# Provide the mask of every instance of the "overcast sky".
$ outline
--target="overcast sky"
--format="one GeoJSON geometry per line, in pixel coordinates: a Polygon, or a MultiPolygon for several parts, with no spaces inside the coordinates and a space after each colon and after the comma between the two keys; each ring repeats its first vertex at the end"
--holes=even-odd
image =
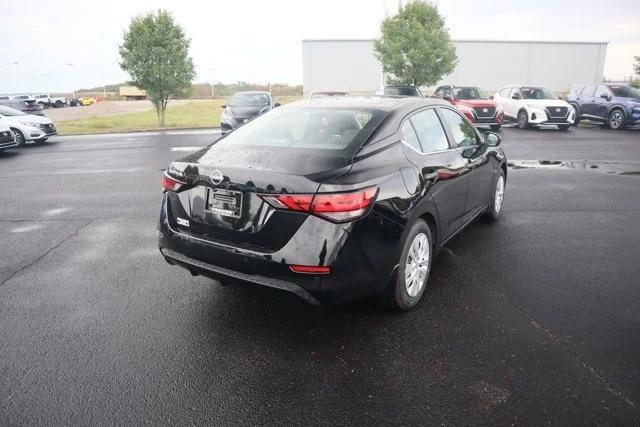
{"type": "MultiPolygon", "coordinates": [[[[49,91],[54,92],[126,81],[129,77],[118,67],[118,48],[124,31],[133,16],[155,8],[165,8],[172,12],[192,40],[191,53],[197,68],[197,82],[211,81],[232,82],[236,81],[302,83],[301,39],[318,38],[374,38],[378,36],[380,23],[386,14],[397,10],[398,0],[211,0],[197,1],[153,0],[113,0],[109,1],[65,0],[48,1],[38,0],[0,0],[0,93],[49,91]]],[[[539,0],[527,2],[460,0],[440,0],[438,4],[454,39],[609,41],[605,77],[618,79],[631,74],[633,55],[640,55],[640,0],[618,0],[609,7],[598,0],[566,1],[539,0]]]]}

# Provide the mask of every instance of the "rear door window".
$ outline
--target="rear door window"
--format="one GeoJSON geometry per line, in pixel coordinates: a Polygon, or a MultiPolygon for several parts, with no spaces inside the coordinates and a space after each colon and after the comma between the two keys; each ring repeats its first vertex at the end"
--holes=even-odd
{"type": "Polygon", "coordinates": [[[447,139],[446,134],[438,117],[434,109],[428,109],[415,114],[410,119],[410,120],[414,127],[419,140],[422,147],[422,151],[426,153],[446,150],[450,148],[447,139]]]}
{"type": "Polygon", "coordinates": [[[587,97],[594,97],[595,95],[595,89],[596,89],[595,85],[587,85],[589,86],[585,86],[585,88],[583,91],[582,96],[587,97]]]}

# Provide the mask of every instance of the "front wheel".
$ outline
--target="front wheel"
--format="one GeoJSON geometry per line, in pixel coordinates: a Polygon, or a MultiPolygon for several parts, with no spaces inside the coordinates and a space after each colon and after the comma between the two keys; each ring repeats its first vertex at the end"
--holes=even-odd
{"type": "Polygon", "coordinates": [[[485,216],[489,219],[494,221],[498,219],[500,215],[504,197],[505,187],[506,182],[505,179],[505,173],[501,170],[500,174],[497,179],[494,188],[492,198],[486,212],[485,216]]]}
{"type": "Polygon", "coordinates": [[[18,147],[22,147],[24,146],[26,141],[24,136],[21,131],[15,128],[10,128],[14,135],[14,139],[18,146],[18,147]]]}
{"type": "Polygon", "coordinates": [[[608,122],[609,127],[614,130],[618,130],[624,128],[625,124],[625,119],[624,114],[619,110],[617,109],[612,111],[609,115],[608,122]]]}
{"type": "Polygon", "coordinates": [[[420,300],[425,291],[430,271],[433,245],[429,226],[422,220],[417,220],[410,228],[400,255],[399,266],[396,279],[381,297],[383,304],[396,310],[406,311],[415,306],[420,300]]]}
{"type": "Polygon", "coordinates": [[[490,125],[490,129],[493,131],[498,131],[501,127],[501,125],[497,124],[499,125],[490,125]]]}
{"type": "Polygon", "coordinates": [[[565,131],[569,130],[569,129],[571,125],[569,124],[561,124],[563,125],[558,125],[558,128],[561,130],[565,131]]]}
{"type": "Polygon", "coordinates": [[[525,110],[521,110],[518,114],[517,118],[517,122],[518,128],[523,129],[527,128],[529,126],[528,121],[528,115],[526,111],[525,110]]]}

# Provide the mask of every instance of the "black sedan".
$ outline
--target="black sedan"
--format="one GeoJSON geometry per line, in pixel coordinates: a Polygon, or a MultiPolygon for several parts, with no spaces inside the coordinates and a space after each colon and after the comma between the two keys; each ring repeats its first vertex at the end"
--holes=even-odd
{"type": "Polygon", "coordinates": [[[233,95],[228,105],[222,105],[223,112],[220,118],[221,126],[221,132],[224,134],[252,119],[257,116],[262,114],[281,105],[275,102],[273,98],[269,92],[259,91],[253,91],[251,92],[239,92],[233,95]]]}
{"type": "Polygon", "coordinates": [[[448,102],[423,98],[356,98],[344,97],[301,101],[269,112],[240,127],[204,149],[170,164],[161,180],[164,192],[159,225],[159,249],[168,262],[188,269],[193,275],[203,275],[224,281],[245,282],[291,291],[311,303],[333,303],[374,296],[393,308],[407,310],[416,304],[426,290],[432,258],[449,239],[480,215],[497,220],[502,206],[507,170],[500,137],[494,133],[482,134],[448,102]]]}

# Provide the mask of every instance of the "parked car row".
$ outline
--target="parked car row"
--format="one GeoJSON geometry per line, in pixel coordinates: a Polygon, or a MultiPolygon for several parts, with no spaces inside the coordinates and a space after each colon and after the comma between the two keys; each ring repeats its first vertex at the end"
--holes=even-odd
{"type": "Polygon", "coordinates": [[[45,143],[49,137],[57,134],[57,129],[51,120],[44,116],[31,114],[6,106],[0,105],[0,152],[7,148],[20,147],[32,143],[45,143]],[[11,138],[6,138],[5,132],[11,132],[11,138]]]}
{"type": "MultiPolygon", "coordinates": [[[[573,125],[577,126],[581,120],[592,120],[602,122],[612,129],[619,129],[640,124],[640,90],[624,83],[582,84],[574,87],[566,99],[559,98],[549,89],[543,86],[527,85],[510,85],[502,87],[491,97],[482,88],[474,86],[459,86],[451,84],[440,85],[435,91],[433,97],[447,100],[457,107],[470,121],[481,127],[487,126],[496,131],[506,122],[515,122],[519,128],[552,125],[566,131],[573,125]]],[[[394,85],[381,88],[374,92],[375,96],[396,97],[424,97],[419,88],[406,85],[394,85]]],[[[348,95],[348,92],[326,90],[312,93],[310,98],[325,96],[348,95]]]]}

